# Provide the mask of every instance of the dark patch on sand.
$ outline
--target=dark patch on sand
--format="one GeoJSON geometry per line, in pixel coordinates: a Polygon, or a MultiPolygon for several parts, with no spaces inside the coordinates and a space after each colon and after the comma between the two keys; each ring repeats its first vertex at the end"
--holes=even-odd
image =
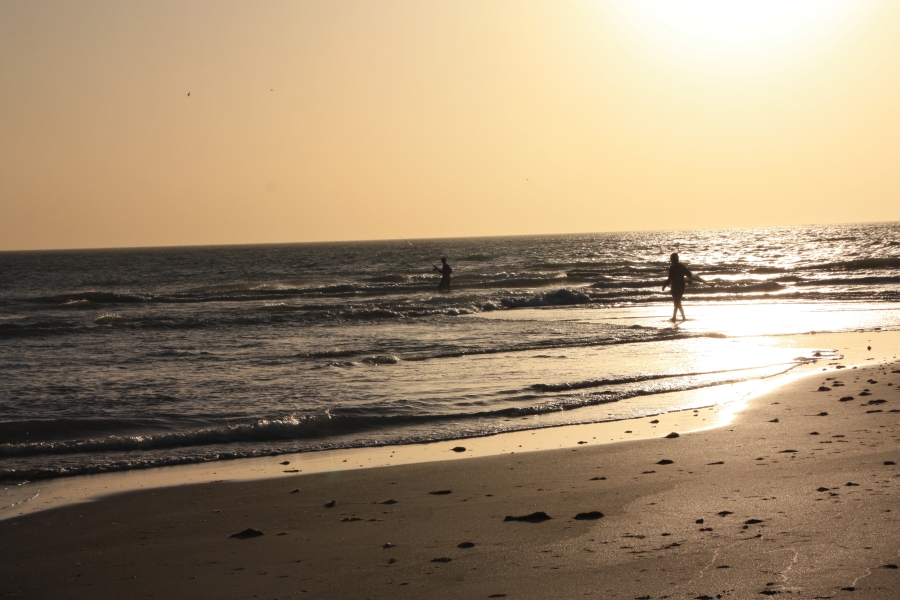
{"type": "Polygon", "coordinates": [[[451,494],[453,490],[437,490],[435,491],[430,491],[429,494],[432,495],[444,495],[451,494]]]}
{"type": "Polygon", "coordinates": [[[514,521],[521,522],[538,523],[543,522],[552,518],[546,513],[542,511],[538,511],[527,515],[519,516],[507,516],[504,518],[504,522],[509,522],[514,521]]]}
{"type": "Polygon", "coordinates": [[[661,465],[667,465],[672,464],[675,462],[673,460],[669,459],[661,459],[661,460],[656,463],[656,464],[661,465]]]}
{"type": "Polygon", "coordinates": [[[468,549],[473,547],[476,545],[472,542],[467,541],[461,543],[456,546],[459,548],[464,549],[468,549]]]}
{"type": "Polygon", "coordinates": [[[670,439],[672,439],[680,437],[680,435],[676,432],[672,432],[665,436],[665,438],[670,439]]]}
{"type": "Polygon", "coordinates": [[[462,446],[459,446],[452,448],[452,451],[457,452],[465,452],[466,450],[466,448],[462,446]]]}
{"type": "Polygon", "coordinates": [[[591,511],[587,512],[582,512],[575,515],[574,520],[594,520],[599,519],[604,517],[603,513],[599,511],[591,511]]]}
{"type": "Polygon", "coordinates": [[[243,539],[247,539],[262,536],[265,534],[261,531],[253,528],[247,528],[247,529],[229,536],[230,538],[243,539]]]}

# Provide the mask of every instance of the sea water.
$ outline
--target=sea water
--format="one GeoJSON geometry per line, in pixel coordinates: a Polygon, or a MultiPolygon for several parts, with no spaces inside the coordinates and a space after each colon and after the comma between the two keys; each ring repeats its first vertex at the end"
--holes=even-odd
{"type": "MultiPolygon", "coordinates": [[[[900,329],[900,224],[881,224],[752,229],[307,244],[0,253],[0,481],[6,482],[303,451],[453,439],[524,429],[628,418],[686,408],[684,390],[707,391],[781,374],[810,361],[839,359],[831,348],[783,348],[771,343],[773,337],[804,333],[900,329]],[[684,299],[687,322],[671,324],[672,299],[661,291],[672,250],[707,283],[689,286],[684,299]],[[433,269],[443,255],[454,270],[450,293],[438,292],[439,275],[433,269]]],[[[693,406],[723,401],[714,393],[697,393],[693,406]]]]}

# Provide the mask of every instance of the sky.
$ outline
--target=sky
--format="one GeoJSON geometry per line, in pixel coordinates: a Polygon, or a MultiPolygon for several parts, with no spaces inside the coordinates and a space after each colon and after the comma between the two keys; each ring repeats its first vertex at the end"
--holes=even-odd
{"type": "Polygon", "coordinates": [[[266,243],[740,227],[900,220],[900,2],[892,0],[543,0],[484,0],[108,1],[4,0],[0,5],[0,250],[266,243]]]}

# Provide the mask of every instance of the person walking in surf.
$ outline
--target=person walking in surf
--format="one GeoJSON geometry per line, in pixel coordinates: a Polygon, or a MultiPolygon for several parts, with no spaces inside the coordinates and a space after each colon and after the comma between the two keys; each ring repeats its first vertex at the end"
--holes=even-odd
{"type": "Polygon", "coordinates": [[[450,291],[450,276],[452,273],[452,268],[446,263],[446,257],[442,257],[441,260],[442,264],[442,268],[440,268],[433,266],[434,270],[441,273],[442,277],[438,287],[439,291],[450,291]]]}
{"type": "Polygon", "coordinates": [[[695,278],[691,272],[683,263],[679,262],[679,257],[678,253],[672,253],[670,257],[671,263],[668,274],[668,278],[662,287],[662,291],[665,291],[666,287],[671,286],[671,292],[674,303],[673,315],[671,321],[677,321],[677,315],[680,310],[682,320],[686,320],[681,301],[686,285],[685,276],[693,282],[695,278]]]}

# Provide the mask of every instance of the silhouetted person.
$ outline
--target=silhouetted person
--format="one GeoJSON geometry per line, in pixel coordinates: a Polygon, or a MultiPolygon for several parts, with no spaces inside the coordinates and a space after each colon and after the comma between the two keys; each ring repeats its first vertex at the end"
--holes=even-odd
{"type": "Polygon", "coordinates": [[[670,257],[671,263],[668,274],[668,278],[662,288],[664,292],[667,286],[671,286],[671,292],[674,303],[674,307],[672,321],[676,321],[679,310],[683,321],[685,319],[685,315],[681,304],[681,300],[686,287],[685,276],[692,281],[694,278],[691,272],[683,263],[679,262],[679,257],[678,253],[673,253],[670,257]]]}
{"type": "Polygon", "coordinates": [[[452,268],[448,265],[446,261],[446,257],[442,257],[441,260],[442,264],[442,268],[438,269],[435,265],[434,270],[441,273],[442,277],[438,288],[440,292],[441,291],[449,291],[450,287],[450,276],[452,273],[452,268]]]}

